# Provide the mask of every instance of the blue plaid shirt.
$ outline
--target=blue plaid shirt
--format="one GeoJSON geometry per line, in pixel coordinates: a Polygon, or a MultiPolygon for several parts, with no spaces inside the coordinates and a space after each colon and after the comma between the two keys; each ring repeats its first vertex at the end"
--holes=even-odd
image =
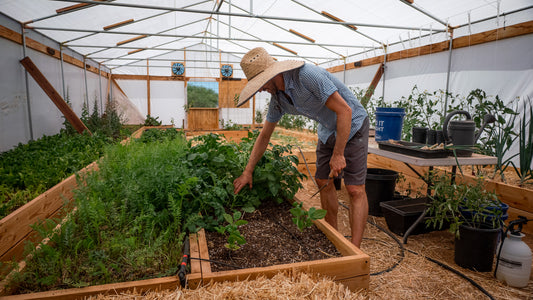
{"type": "Polygon", "coordinates": [[[337,119],[336,114],[325,105],[328,98],[337,90],[352,109],[352,120],[349,138],[350,140],[361,127],[364,120],[367,116],[367,112],[355,96],[342,82],[332,75],[326,70],[320,67],[306,63],[300,68],[282,73],[285,85],[285,93],[292,99],[292,103],[284,94],[281,90],[276,95],[272,95],[267,115],[266,120],[270,122],[277,123],[285,113],[296,115],[303,115],[318,122],[318,137],[324,144],[332,134],[336,134],[336,123],[337,119]]]}

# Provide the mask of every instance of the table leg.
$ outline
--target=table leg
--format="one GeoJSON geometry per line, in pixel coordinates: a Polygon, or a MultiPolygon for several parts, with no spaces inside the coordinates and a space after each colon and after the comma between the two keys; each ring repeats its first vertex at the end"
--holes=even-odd
{"type": "Polygon", "coordinates": [[[422,213],[417,219],[408,229],[404,235],[403,238],[403,243],[407,245],[407,241],[408,237],[418,224],[423,220],[427,213],[427,209],[425,209],[422,213]]]}

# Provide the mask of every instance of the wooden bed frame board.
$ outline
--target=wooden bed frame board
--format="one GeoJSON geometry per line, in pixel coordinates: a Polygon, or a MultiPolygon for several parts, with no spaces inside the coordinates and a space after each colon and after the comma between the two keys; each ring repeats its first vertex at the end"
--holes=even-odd
{"type": "MultiPolygon", "coordinates": [[[[336,247],[343,257],[331,258],[320,260],[254,268],[216,272],[200,267],[198,262],[193,268],[194,259],[191,262],[191,273],[187,278],[189,288],[196,288],[202,285],[214,282],[235,281],[250,279],[254,279],[260,276],[264,276],[270,278],[281,272],[308,272],[327,276],[338,282],[343,284],[353,291],[369,287],[369,281],[370,277],[369,273],[370,257],[359,249],[346,239],[336,230],[323,220],[315,220],[314,223],[328,238],[336,247]]],[[[204,258],[208,257],[207,243],[205,240],[205,234],[202,229],[197,235],[192,234],[190,239],[191,245],[191,257],[197,257],[204,258]]]]}
{"type": "MultiPolygon", "coordinates": [[[[47,219],[57,214],[60,209],[67,203],[71,202],[73,198],[72,189],[76,188],[76,175],[73,174],[50,189],[24,205],[13,212],[4,218],[0,220],[0,261],[10,261],[14,257],[21,257],[22,246],[25,240],[31,236],[33,231],[31,225],[41,220],[47,219]]],[[[82,174],[97,168],[96,162],[93,162],[78,172],[82,174]]]]}

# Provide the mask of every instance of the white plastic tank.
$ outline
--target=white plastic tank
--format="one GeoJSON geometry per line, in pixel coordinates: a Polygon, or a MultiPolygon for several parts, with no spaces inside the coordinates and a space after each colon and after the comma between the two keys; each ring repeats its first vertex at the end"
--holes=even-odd
{"type": "Polygon", "coordinates": [[[503,246],[500,253],[496,275],[497,279],[504,281],[510,286],[515,287],[527,287],[529,280],[531,271],[532,259],[532,253],[529,247],[522,239],[525,235],[519,232],[515,233],[508,233],[506,238],[503,242],[503,246]]]}

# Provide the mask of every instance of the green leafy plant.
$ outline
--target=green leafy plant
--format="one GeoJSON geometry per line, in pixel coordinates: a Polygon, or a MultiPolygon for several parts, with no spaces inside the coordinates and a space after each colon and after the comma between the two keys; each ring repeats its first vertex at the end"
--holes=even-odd
{"type": "Polygon", "coordinates": [[[162,123],[163,122],[159,120],[159,117],[153,117],[148,114],[147,116],[146,114],[146,118],[143,125],[146,126],[161,126],[162,123]]]}
{"type": "Polygon", "coordinates": [[[37,140],[31,141],[26,144],[20,144],[15,148],[0,154],[0,217],[4,217],[74,173],[96,160],[102,155],[106,146],[116,142],[111,138],[97,132],[91,136],[86,133],[70,135],[65,130],[60,133],[52,136],[44,136],[37,140]]]}
{"type": "Polygon", "coordinates": [[[512,161],[511,163],[516,173],[520,179],[520,184],[533,179],[533,171],[532,167],[533,159],[533,105],[528,97],[528,101],[524,101],[523,110],[523,116],[521,116],[519,134],[518,132],[519,150],[519,169],[512,161]],[[527,103],[529,103],[529,110],[527,109],[527,103]]]}
{"type": "Polygon", "coordinates": [[[234,123],[230,120],[229,119],[226,123],[223,119],[221,120],[220,120],[222,127],[225,130],[242,130],[243,128],[243,126],[239,124],[235,123],[234,123]]]}
{"type": "Polygon", "coordinates": [[[227,241],[228,241],[225,245],[225,247],[231,250],[236,250],[241,247],[238,245],[243,245],[247,242],[238,229],[238,227],[249,223],[245,220],[241,220],[242,214],[240,211],[235,211],[232,215],[225,213],[223,215],[224,219],[228,224],[224,226],[219,226],[215,227],[218,233],[223,234],[227,234],[227,241]]]}
{"type": "MultiPolygon", "coordinates": [[[[518,136],[513,129],[517,115],[518,114],[511,114],[509,121],[504,123],[500,122],[496,123],[490,130],[488,139],[492,141],[494,151],[493,155],[497,158],[497,162],[494,166],[494,173],[492,177],[493,179],[498,172],[501,178],[505,183],[505,171],[510,164],[512,159],[518,155],[518,153],[505,158],[506,153],[508,152],[512,145],[516,140],[518,136]]],[[[498,118],[502,118],[499,115],[498,118]]]]}
{"type": "Polygon", "coordinates": [[[307,211],[302,208],[302,202],[293,202],[293,208],[290,209],[291,214],[295,217],[291,218],[293,222],[298,228],[301,231],[312,226],[314,220],[316,220],[324,218],[327,212],[326,210],[322,209],[317,209],[314,207],[312,207],[307,211]]]}
{"type": "MultiPolygon", "coordinates": [[[[56,288],[75,287],[175,274],[179,265],[179,251],[186,234],[200,229],[215,230],[227,221],[226,211],[251,211],[260,205],[261,201],[272,201],[292,198],[301,185],[299,179],[303,176],[296,168],[297,156],[287,155],[291,148],[272,146],[258,163],[254,175],[254,189],[245,189],[235,196],[233,192],[233,180],[240,175],[247,162],[258,132],[251,132],[238,144],[224,141],[221,135],[209,134],[186,141],[180,133],[174,138],[169,138],[166,133],[157,139],[149,132],[150,138],[135,140],[126,145],[118,144],[108,148],[99,163],[99,170],[85,175],[81,180],[75,193],[77,211],[70,220],[61,226],[61,231],[51,235],[49,229],[55,224],[42,224],[42,237],[51,236],[51,245],[32,251],[33,259],[24,272],[16,276],[10,284],[20,291],[38,291],[56,288]]],[[[228,245],[239,246],[240,239],[234,233],[228,245]]],[[[233,225],[242,223],[233,215],[233,225]]]]}
{"type": "Polygon", "coordinates": [[[428,205],[428,213],[431,217],[425,223],[441,230],[444,224],[449,224],[449,231],[459,237],[459,228],[462,224],[475,228],[480,228],[483,226],[487,226],[491,228],[499,228],[501,225],[500,217],[502,213],[500,208],[502,204],[495,193],[485,189],[484,179],[480,177],[473,183],[457,183],[453,178],[452,174],[445,172],[439,175],[432,173],[429,174],[432,185],[433,194],[429,196],[431,200],[428,205]]]}

